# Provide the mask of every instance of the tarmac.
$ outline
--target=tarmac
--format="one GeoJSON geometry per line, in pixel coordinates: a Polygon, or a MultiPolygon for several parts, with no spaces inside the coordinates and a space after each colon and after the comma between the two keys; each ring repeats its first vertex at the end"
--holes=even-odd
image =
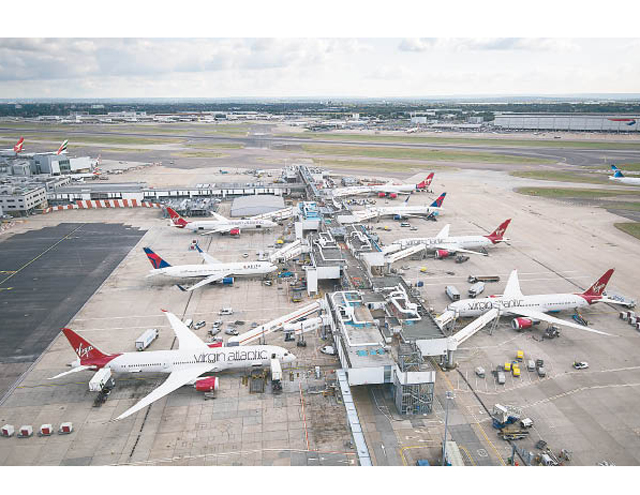
{"type": "MultiPolygon", "coordinates": [[[[307,347],[302,349],[275,332],[266,341],[287,347],[299,358],[293,369],[286,369],[283,393],[274,395],[267,383],[264,394],[251,394],[244,373],[223,374],[217,399],[207,400],[187,386],[124,421],[109,422],[164,380],[161,375],[139,378],[117,377],[117,386],[103,406],[93,407],[94,395],[88,391],[89,372],[51,382],[46,379],[62,371],[75,356],[64,338],[56,338],[0,408],[0,422],[13,425],[74,422],[74,434],[63,436],[0,439],[0,464],[55,465],[67,464],[290,465],[357,465],[357,461],[340,398],[327,392],[332,370],[340,366],[337,360],[318,351],[326,342],[316,333],[307,334],[307,347]],[[322,379],[313,377],[314,366],[321,366],[322,379]]],[[[612,338],[565,328],[558,339],[542,340],[540,327],[521,333],[514,332],[505,316],[491,335],[486,329],[473,336],[456,352],[457,369],[437,374],[433,413],[420,417],[399,417],[387,388],[353,387],[352,393],[374,465],[414,465],[419,458],[438,464],[444,431],[446,391],[454,392],[448,418],[450,438],[458,443],[466,465],[504,465],[513,447],[498,437],[487,412],[497,403],[519,406],[535,422],[529,437],[516,445],[536,453],[535,442],[543,438],[557,454],[562,448],[571,451],[573,465],[592,465],[604,461],[621,465],[640,465],[640,418],[635,412],[640,406],[640,362],[637,331],[618,319],[618,308],[596,304],[582,313],[592,327],[612,333],[612,338]],[[525,359],[544,359],[548,373],[545,379],[524,370],[520,379],[507,374],[506,385],[499,386],[488,372],[483,380],[472,372],[478,365],[488,370],[515,358],[516,350],[524,350],[525,359]],[[577,371],[571,366],[575,360],[589,361],[590,369],[577,371]]],[[[411,231],[386,218],[376,226],[390,226],[390,231],[375,230],[385,245],[400,237],[435,235],[447,223],[451,223],[451,235],[487,234],[507,218],[513,218],[506,235],[511,240],[492,249],[488,257],[473,256],[461,266],[450,259],[402,260],[396,264],[408,282],[423,281],[421,295],[438,314],[449,304],[443,288],[451,283],[466,294],[468,275],[500,274],[501,282],[486,285],[485,295],[501,293],[510,270],[518,268],[524,294],[582,291],[610,267],[617,268],[608,289],[639,300],[638,240],[612,226],[622,218],[596,207],[519,195],[512,189],[541,182],[511,177],[503,172],[470,169],[437,172],[432,189],[448,193],[439,222],[410,219],[419,231],[411,231]]],[[[67,324],[103,350],[113,352],[134,351],[133,340],[147,328],[159,328],[160,336],[150,349],[171,349],[175,339],[160,309],[168,309],[182,318],[207,319],[207,326],[197,332],[202,338],[221,307],[232,306],[236,314],[223,319],[262,323],[289,312],[303,303],[291,303],[288,284],[281,281],[268,288],[258,280],[238,280],[232,287],[212,286],[185,295],[174,287],[148,287],[143,278],[151,267],[140,248],[148,245],[175,264],[193,263],[199,257],[188,248],[193,236],[168,226],[157,210],[69,210],[28,219],[0,242],[0,250],[18,234],[67,223],[88,224],[120,223],[147,231],[67,324]]],[[[286,233],[281,227],[271,231],[244,234],[238,239],[214,236],[201,239],[201,245],[222,261],[236,260],[245,251],[252,259],[286,233]]],[[[434,195],[421,194],[411,201],[429,203],[434,195]]],[[[405,181],[424,176],[423,169],[405,181]]],[[[220,213],[227,214],[229,203],[224,202],[220,213]]]]}
{"type": "Polygon", "coordinates": [[[0,305],[2,312],[0,331],[3,344],[0,348],[0,400],[26,366],[35,361],[59,332],[80,309],[145,233],[145,231],[120,224],[90,223],[61,223],[57,225],[14,235],[0,245],[0,305]]]}

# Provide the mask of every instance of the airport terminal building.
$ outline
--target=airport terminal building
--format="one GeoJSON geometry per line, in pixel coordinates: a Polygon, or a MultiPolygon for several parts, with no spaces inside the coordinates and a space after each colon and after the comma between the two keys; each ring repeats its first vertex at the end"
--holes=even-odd
{"type": "Polygon", "coordinates": [[[519,130],[575,131],[608,132],[640,132],[640,116],[622,115],[580,114],[528,114],[504,113],[495,117],[494,124],[496,128],[519,130]]]}

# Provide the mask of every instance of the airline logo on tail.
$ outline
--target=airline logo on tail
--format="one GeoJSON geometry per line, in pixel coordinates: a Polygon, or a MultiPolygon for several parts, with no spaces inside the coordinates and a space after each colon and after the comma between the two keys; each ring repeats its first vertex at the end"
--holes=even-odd
{"type": "Polygon", "coordinates": [[[502,223],[495,231],[486,237],[494,244],[495,244],[503,240],[503,237],[506,230],[510,223],[511,219],[508,219],[502,223]]]}
{"type": "Polygon", "coordinates": [[[430,186],[434,176],[434,173],[430,173],[428,177],[421,182],[417,184],[417,189],[424,189],[429,187],[430,186]]]}
{"type": "Polygon", "coordinates": [[[57,149],[56,155],[59,155],[67,151],[68,144],[68,140],[65,140],[61,145],[58,150],[57,149]]]}
{"type": "Polygon", "coordinates": [[[624,178],[624,176],[620,170],[614,165],[611,165],[611,167],[614,173],[613,177],[618,178],[624,178]]]}
{"type": "Polygon", "coordinates": [[[167,211],[170,217],[172,222],[176,227],[183,228],[189,223],[180,216],[176,211],[169,207],[167,207],[167,211]]]}
{"type": "Polygon", "coordinates": [[[13,150],[15,153],[19,153],[23,150],[24,142],[24,137],[21,137],[18,142],[14,145],[13,150]]]}
{"type": "Polygon", "coordinates": [[[116,355],[108,355],[104,353],[74,332],[68,328],[63,328],[62,331],[74,350],[74,351],[81,361],[88,360],[102,360],[103,362],[98,365],[103,365],[110,360],[118,356],[116,355]]]}
{"type": "Polygon", "coordinates": [[[429,206],[433,207],[437,207],[439,208],[441,207],[443,202],[446,195],[446,191],[445,193],[443,193],[429,206]]]}
{"type": "Polygon", "coordinates": [[[143,249],[152,265],[154,269],[159,269],[168,267],[172,266],[155,253],[148,247],[144,247],[143,249]]]}
{"type": "Polygon", "coordinates": [[[601,277],[590,287],[583,293],[581,295],[590,303],[594,301],[601,298],[606,287],[611,277],[614,272],[614,269],[610,269],[601,277]]]}

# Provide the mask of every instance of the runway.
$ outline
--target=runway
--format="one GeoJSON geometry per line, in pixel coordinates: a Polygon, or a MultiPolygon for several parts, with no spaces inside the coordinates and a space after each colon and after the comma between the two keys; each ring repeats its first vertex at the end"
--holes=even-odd
{"type": "MultiPolygon", "coordinates": [[[[63,136],[81,135],[96,136],[114,136],[165,139],[182,139],[205,142],[232,143],[243,144],[246,148],[269,149],[277,150],[283,146],[300,145],[324,145],[366,147],[382,147],[424,149],[492,153],[510,156],[538,158],[552,160],[568,165],[583,166],[603,165],[606,159],[607,164],[622,164],[628,162],[640,162],[640,147],[636,150],[605,149],[544,147],[514,147],[483,145],[454,145],[422,143],[361,141],[352,141],[348,139],[312,139],[301,137],[283,137],[266,134],[242,136],[217,136],[197,134],[166,134],[119,132],[106,132],[102,131],[39,129],[23,129],[24,132],[53,133],[63,136]]],[[[0,131],[8,131],[15,132],[14,129],[0,127],[0,131]]]]}

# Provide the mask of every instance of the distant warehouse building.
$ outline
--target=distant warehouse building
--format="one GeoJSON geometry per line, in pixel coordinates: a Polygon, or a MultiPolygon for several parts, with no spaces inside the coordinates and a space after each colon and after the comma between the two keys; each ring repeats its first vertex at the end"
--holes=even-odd
{"type": "Polygon", "coordinates": [[[263,194],[265,195],[258,195],[242,196],[234,199],[231,209],[231,217],[247,217],[276,211],[285,208],[284,200],[281,196],[271,195],[263,194]]]}
{"type": "Polygon", "coordinates": [[[506,129],[531,130],[570,131],[622,132],[640,132],[640,116],[619,115],[615,116],[595,114],[584,114],[580,115],[572,114],[504,114],[495,116],[494,127],[506,129]]]}

